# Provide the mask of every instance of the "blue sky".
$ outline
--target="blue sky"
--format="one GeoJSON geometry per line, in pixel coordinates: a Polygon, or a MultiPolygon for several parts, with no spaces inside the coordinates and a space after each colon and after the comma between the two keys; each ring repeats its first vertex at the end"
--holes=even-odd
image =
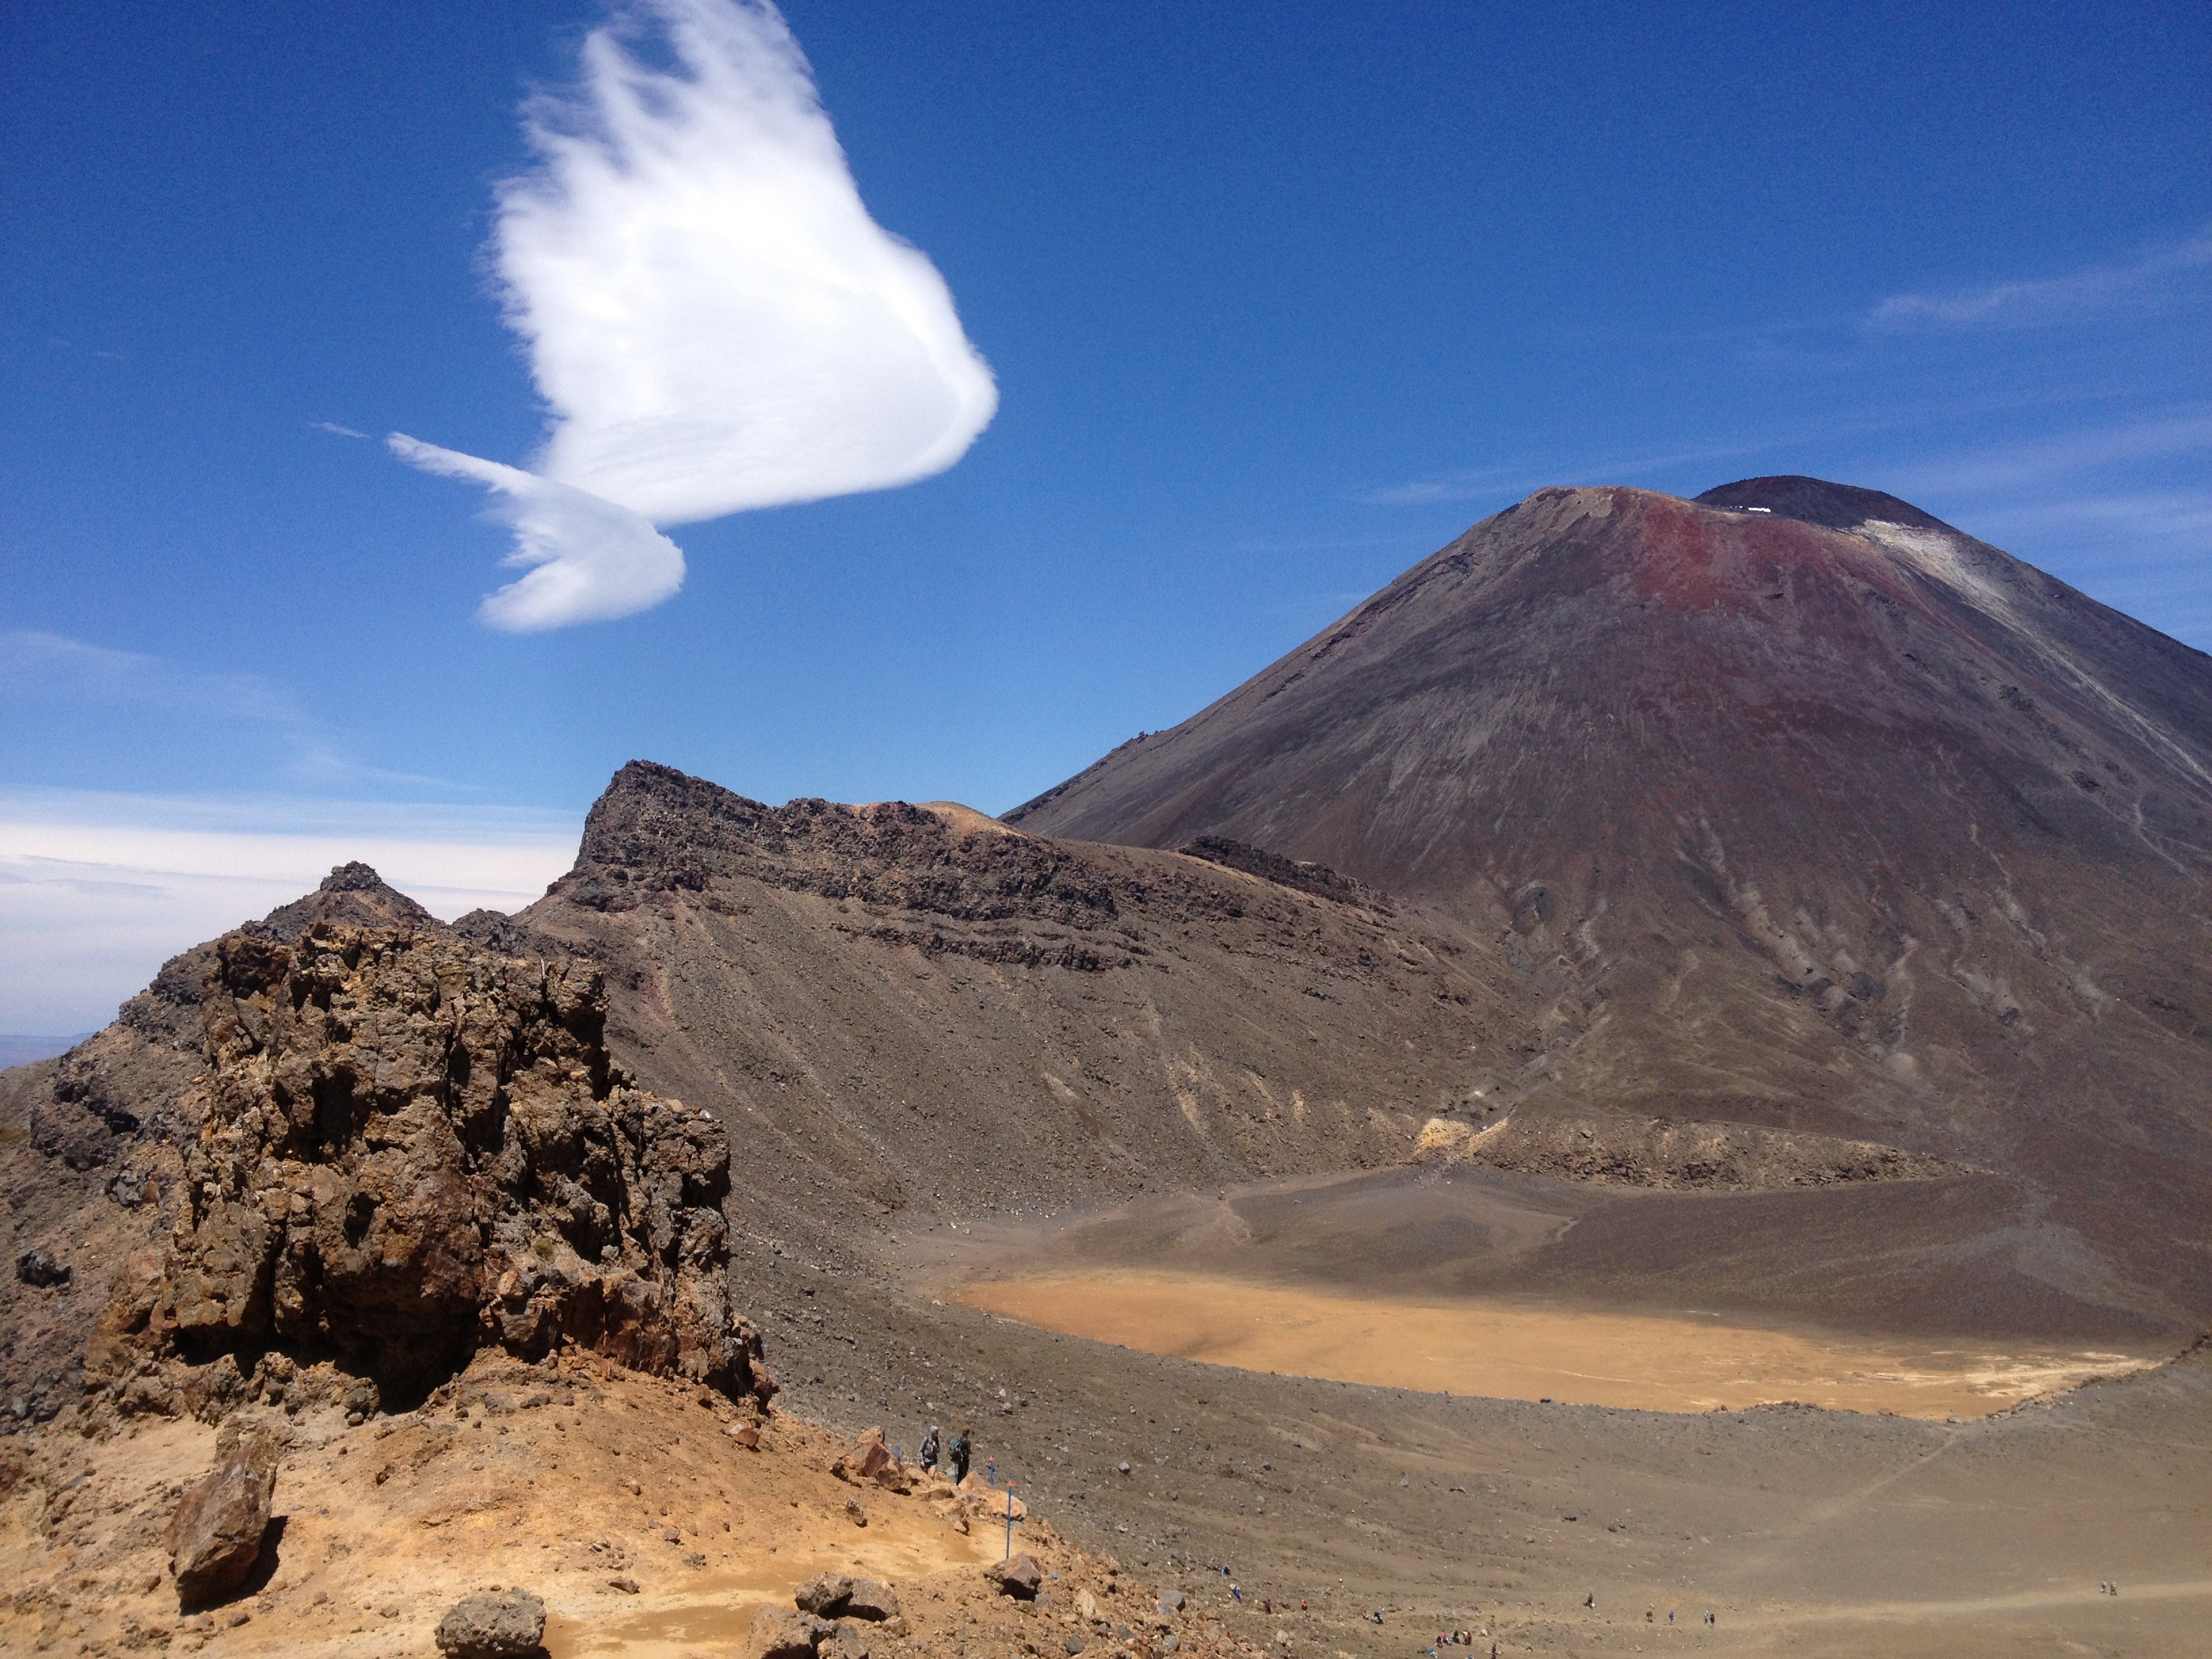
{"type": "Polygon", "coordinates": [[[1747,474],[1797,471],[1890,489],[2200,647],[2212,647],[2212,19],[2200,4],[1616,7],[789,4],[867,211],[929,257],[997,383],[997,413],[957,464],[917,483],[672,527],[689,568],[676,597],[620,619],[514,634],[478,619],[510,539],[475,489],[400,465],[377,440],[392,430],[517,467],[531,464],[546,416],[491,286],[494,186],[532,165],[518,112],[532,89],[569,85],[599,5],[47,5],[17,16],[1,68],[0,297],[0,1031],[95,1024],[171,951],[281,896],[335,846],[373,844],[448,912],[477,897],[511,907],[565,863],[582,810],[624,759],[657,757],[761,798],[952,799],[1003,811],[1137,732],[1173,724],[1474,521],[1543,483],[1620,482],[1688,494],[1747,474]]]}

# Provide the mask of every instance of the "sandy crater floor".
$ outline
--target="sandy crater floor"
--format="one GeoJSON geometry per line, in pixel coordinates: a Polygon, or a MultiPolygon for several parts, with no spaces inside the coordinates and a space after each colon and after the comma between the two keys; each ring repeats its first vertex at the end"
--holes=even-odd
{"type": "Polygon", "coordinates": [[[1999,1352],[1980,1343],[1871,1339],[1752,1328],[1707,1316],[1605,1312],[1493,1300],[1413,1301],[1337,1296],[1204,1275],[1111,1271],[970,1282],[956,1293],[962,1303],[1051,1331],[1243,1370],[1462,1395],[1690,1413],[1791,1401],[1836,1409],[1934,1419],[1984,1416],[2094,1376],[2130,1374],[2156,1357],[2112,1352],[2026,1347],[1999,1352]]]}

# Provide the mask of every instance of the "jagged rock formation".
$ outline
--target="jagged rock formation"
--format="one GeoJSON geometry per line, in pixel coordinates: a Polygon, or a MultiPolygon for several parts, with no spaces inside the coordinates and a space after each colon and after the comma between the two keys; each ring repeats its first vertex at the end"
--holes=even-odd
{"type": "Polygon", "coordinates": [[[1726,484],[1692,501],[1630,488],[1546,489],[1475,526],[1333,626],[1181,725],[1123,747],[1005,817],[1028,832],[1165,848],[1223,836],[1313,862],[1455,915],[1510,962],[1544,1037],[1499,1073],[1523,1101],[1860,1139],[1998,1170],[2014,1180],[2081,1268],[2076,1285],[2121,1279],[2183,1326],[2212,1314],[2212,1244],[2198,1224],[2212,1194],[2212,660],[1891,496],[1803,477],[1726,484]]]}
{"type": "MultiPolygon", "coordinates": [[[[708,1115],[635,1088],[605,1053],[604,981],[596,968],[565,959],[498,955],[432,922],[358,865],[340,868],[319,894],[175,959],[108,1030],[45,1071],[46,1091],[31,1107],[31,1150],[80,1173],[120,1168],[71,1218],[106,1225],[109,1261],[124,1261],[84,1352],[84,1385],[137,1410],[191,1405],[210,1385],[187,1374],[221,1358],[232,1378],[275,1350],[293,1363],[329,1360],[402,1396],[421,1395],[488,1343],[532,1358],[565,1342],[734,1393],[771,1389],[753,1329],[728,1306],[727,1135],[708,1115]]],[[[82,1304],[10,1364],[30,1372],[90,1323],[82,1304]]]]}

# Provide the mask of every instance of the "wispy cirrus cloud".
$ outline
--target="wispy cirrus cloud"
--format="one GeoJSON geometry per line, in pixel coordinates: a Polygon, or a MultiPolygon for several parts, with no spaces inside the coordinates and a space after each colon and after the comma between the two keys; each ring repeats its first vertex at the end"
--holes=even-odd
{"type": "Polygon", "coordinates": [[[2195,454],[2212,457],[2212,411],[2192,410],[2163,413],[2151,417],[1963,451],[1904,465],[1893,471],[1885,488],[1931,494],[1972,494],[2014,492],[2088,471],[2195,454]]]}
{"type": "Polygon", "coordinates": [[[204,670],[154,655],[121,650],[40,630],[0,631],[0,696],[18,712],[39,707],[133,708],[171,722],[216,721],[258,730],[282,757],[281,772],[291,783],[331,788],[441,786],[438,780],[370,767],[346,755],[322,722],[306,711],[289,687],[259,674],[204,670]]]}
{"type": "Polygon", "coordinates": [[[286,728],[304,729],[309,724],[289,692],[267,678],[250,673],[208,672],[184,668],[161,658],[95,645],[43,630],[11,630],[0,634],[0,691],[16,700],[40,697],[111,704],[191,702],[218,714],[286,728]]]}
{"type": "Polygon", "coordinates": [[[2212,270],[2212,229],[2206,229],[2173,246],[2158,250],[2129,264],[2106,265],[2050,277],[2015,281],[1938,293],[1894,295],[1877,303],[1865,320],[1876,331],[1896,332],[1919,330],[2033,327],[2069,321],[2121,307],[2158,301],[2181,284],[2194,283],[2212,270]]]}
{"type": "Polygon", "coordinates": [[[527,473],[393,434],[393,451],[412,464],[499,490],[526,576],[487,599],[482,615],[491,625],[521,632],[626,615],[659,603],[681,586],[682,553],[654,528],[907,483],[945,470],[961,457],[996,412],[997,388],[987,364],[966,338],[945,281],[923,252],[877,225],[866,210],[799,45],[769,0],[626,0],[584,43],[578,88],[532,100],[525,114],[537,167],[498,187],[493,253],[507,323],[527,344],[534,380],[552,416],[547,442],[527,473]]]}

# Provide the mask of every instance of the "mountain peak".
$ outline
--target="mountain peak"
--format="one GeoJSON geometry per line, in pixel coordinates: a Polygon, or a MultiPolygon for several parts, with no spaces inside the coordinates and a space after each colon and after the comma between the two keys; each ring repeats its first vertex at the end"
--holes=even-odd
{"type": "Polygon", "coordinates": [[[1884,492],[1797,475],[1775,475],[1741,480],[1711,489],[1693,498],[1698,504],[1729,511],[1770,514],[1833,529],[1850,530],[1871,520],[1959,534],[1953,527],[1908,502],[1884,492]]]}
{"type": "Polygon", "coordinates": [[[441,927],[441,924],[419,903],[386,884],[373,866],[357,860],[335,866],[314,892],[272,910],[263,923],[287,941],[296,939],[319,921],[369,927],[398,927],[419,931],[441,927]]]}

